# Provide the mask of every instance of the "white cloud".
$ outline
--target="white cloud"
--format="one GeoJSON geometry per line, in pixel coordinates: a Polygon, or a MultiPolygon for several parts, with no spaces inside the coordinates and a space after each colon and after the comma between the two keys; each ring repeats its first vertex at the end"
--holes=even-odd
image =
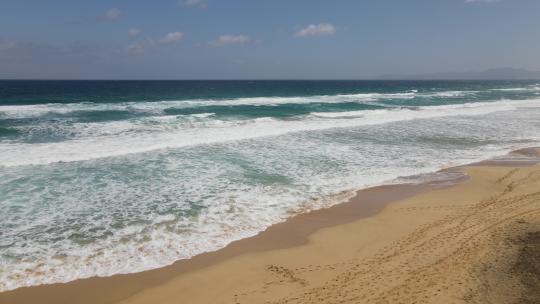
{"type": "Polygon", "coordinates": [[[100,17],[100,19],[105,20],[113,21],[119,19],[121,14],[120,10],[116,8],[111,8],[107,10],[104,15],[100,17]]]}
{"type": "Polygon", "coordinates": [[[142,32],[140,29],[134,28],[130,28],[128,31],[128,35],[132,37],[134,37],[138,35],[142,32]]]}
{"type": "Polygon", "coordinates": [[[335,33],[336,29],[337,28],[333,25],[328,23],[321,23],[316,25],[314,24],[308,25],[308,26],[300,30],[295,33],[295,36],[301,37],[312,36],[317,36],[332,35],[335,33]]]}
{"type": "Polygon", "coordinates": [[[131,44],[127,46],[126,50],[128,53],[135,54],[141,54],[145,53],[147,49],[152,47],[156,45],[155,41],[152,39],[147,39],[138,41],[131,44]]]}
{"type": "MultiPolygon", "coordinates": [[[[156,47],[160,44],[172,44],[177,42],[181,40],[184,35],[182,32],[171,32],[166,35],[162,38],[156,41],[156,40],[149,38],[139,40],[130,44],[126,48],[126,52],[133,54],[143,54],[149,49],[156,47]]],[[[137,36],[141,31],[137,29],[137,36]]]]}
{"type": "Polygon", "coordinates": [[[250,37],[246,35],[221,35],[215,40],[211,42],[211,44],[217,46],[221,46],[229,44],[240,44],[245,43],[250,41],[250,37]]]}
{"type": "Polygon", "coordinates": [[[147,45],[143,44],[145,43],[137,42],[139,43],[135,43],[128,45],[128,47],[126,49],[127,52],[134,54],[142,54],[145,52],[147,45]]]}
{"type": "Polygon", "coordinates": [[[197,6],[201,8],[206,8],[207,6],[206,0],[183,0],[182,3],[186,6],[193,7],[197,6]]]}
{"type": "Polygon", "coordinates": [[[175,43],[181,40],[184,35],[182,32],[172,32],[165,35],[161,40],[160,38],[159,42],[165,44],[170,44],[175,43]]]}

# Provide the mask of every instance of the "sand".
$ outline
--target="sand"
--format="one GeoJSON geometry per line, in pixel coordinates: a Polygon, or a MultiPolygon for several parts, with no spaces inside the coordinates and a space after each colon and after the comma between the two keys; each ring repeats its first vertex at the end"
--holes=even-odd
{"type": "Polygon", "coordinates": [[[540,303],[540,165],[517,166],[510,162],[502,164],[478,164],[459,168],[469,177],[450,186],[446,184],[380,187],[361,191],[350,203],[296,217],[286,223],[273,226],[259,236],[234,243],[222,250],[207,254],[160,269],[136,274],[81,280],[69,283],[26,288],[0,294],[0,303],[320,303],[540,303]]]}

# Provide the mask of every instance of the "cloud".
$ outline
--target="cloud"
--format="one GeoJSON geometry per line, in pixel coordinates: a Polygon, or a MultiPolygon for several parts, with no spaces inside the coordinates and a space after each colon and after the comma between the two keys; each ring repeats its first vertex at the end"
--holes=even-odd
{"type": "Polygon", "coordinates": [[[138,36],[142,31],[140,29],[134,28],[130,28],[128,31],[128,35],[132,37],[138,36]]]}
{"type": "Polygon", "coordinates": [[[119,19],[121,14],[120,10],[116,8],[109,8],[105,13],[105,14],[100,17],[99,18],[99,19],[109,21],[114,21],[119,19]]]}
{"type": "Polygon", "coordinates": [[[246,35],[221,35],[215,40],[209,43],[215,46],[221,46],[231,44],[241,44],[246,43],[250,41],[250,37],[246,35]]]}
{"type": "Polygon", "coordinates": [[[159,40],[160,43],[165,44],[170,44],[175,43],[181,40],[184,35],[182,32],[171,32],[164,36],[163,38],[159,40]]]}
{"type": "Polygon", "coordinates": [[[130,53],[131,54],[142,54],[146,52],[146,50],[156,45],[156,43],[153,39],[149,38],[141,40],[140,40],[136,42],[132,43],[126,47],[126,52],[130,53]]]}
{"type": "Polygon", "coordinates": [[[182,3],[185,6],[191,7],[195,7],[206,8],[207,6],[206,0],[183,0],[182,3]]]}
{"type": "Polygon", "coordinates": [[[315,36],[319,36],[332,35],[336,32],[336,28],[334,25],[327,23],[321,23],[316,25],[314,24],[309,25],[305,28],[301,29],[295,33],[295,36],[300,37],[315,36]]]}
{"type": "Polygon", "coordinates": [[[133,43],[129,45],[128,46],[126,49],[127,52],[133,54],[143,54],[145,51],[147,47],[147,45],[141,42],[136,42],[138,43],[133,43]]]}
{"type": "MultiPolygon", "coordinates": [[[[183,38],[184,34],[181,32],[171,32],[166,35],[162,38],[157,41],[151,38],[139,39],[139,40],[128,45],[125,50],[127,53],[134,54],[143,54],[149,49],[156,47],[160,44],[171,44],[175,43],[179,41],[183,38]]],[[[137,36],[141,31],[137,29],[137,36]]]]}

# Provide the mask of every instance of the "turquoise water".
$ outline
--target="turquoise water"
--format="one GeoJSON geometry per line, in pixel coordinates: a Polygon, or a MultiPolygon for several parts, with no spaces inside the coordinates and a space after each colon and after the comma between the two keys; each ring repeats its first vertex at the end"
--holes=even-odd
{"type": "Polygon", "coordinates": [[[540,84],[530,81],[221,81],[0,81],[0,262],[0,291],[24,286],[140,271],[158,267],[207,251],[217,250],[234,240],[250,236],[296,213],[325,207],[344,201],[357,189],[395,181],[400,177],[430,172],[447,166],[461,164],[500,155],[517,148],[537,145],[540,140],[540,84]]]}

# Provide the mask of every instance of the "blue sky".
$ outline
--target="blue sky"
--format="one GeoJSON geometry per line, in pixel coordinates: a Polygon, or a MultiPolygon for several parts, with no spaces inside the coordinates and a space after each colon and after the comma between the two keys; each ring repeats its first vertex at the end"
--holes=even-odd
{"type": "Polygon", "coordinates": [[[372,78],[382,74],[410,74],[455,71],[473,71],[499,67],[514,67],[540,71],[540,0],[337,0],[163,0],[159,1],[127,0],[120,1],[0,0],[0,78],[123,79],[295,79],[372,78]]]}

